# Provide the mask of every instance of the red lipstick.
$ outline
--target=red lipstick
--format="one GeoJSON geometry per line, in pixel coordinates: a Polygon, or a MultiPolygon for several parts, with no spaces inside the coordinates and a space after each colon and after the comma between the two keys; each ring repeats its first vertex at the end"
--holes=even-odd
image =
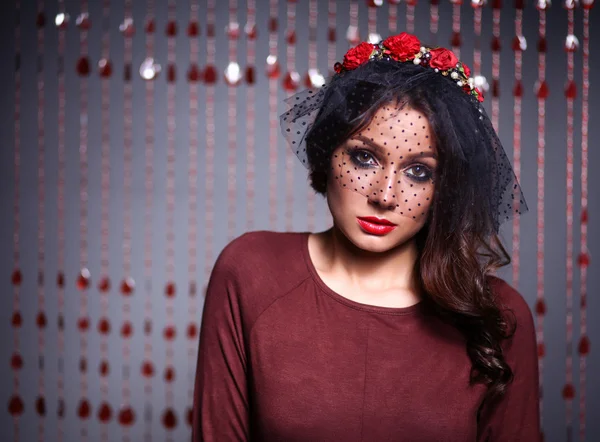
{"type": "Polygon", "coordinates": [[[374,217],[357,217],[358,224],[362,229],[368,233],[376,235],[384,235],[390,232],[395,229],[397,225],[385,219],[374,217]]]}

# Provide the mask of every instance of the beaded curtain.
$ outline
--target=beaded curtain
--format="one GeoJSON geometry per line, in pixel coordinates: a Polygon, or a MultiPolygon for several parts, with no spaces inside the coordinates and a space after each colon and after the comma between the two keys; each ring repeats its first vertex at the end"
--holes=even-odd
{"type": "Polygon", "coordinates": [[[600,342],[600,272],[592,254],[600,244],[598,174],[587,174],[600,159],[592,141],[600,136],[597,118],[600,95],[591,74],[599,71],[600,28],[593,0],[551,4],[547,1],[375,0],[120,0],[15,0],[0,4],[3,64],[0,72],[3,89],[1,108],[0,191],[3,215],[0,229],[3,306],[0,313],[0,329],[5,337],[2,347],[2,441],[115,441],[188,440],[193,381],[205,285],[217,255],[228,242],[248,230],[321,231],[332,224],[324,199],[310,191],[305,171],[279,134],[278,115],[286,110],[281,100],[303,87],[319,87],[351,46],[407,30],[427,43],[451,47],[472,69],[477,85],[485,91],[487,109],[519,177],[531,211],[502,227],[502,235],[514,261],[499,274],[518,289],[528,302],[536,319],[542,392],[540,403],[545,441],[592,441],[600,439],[600,362],[595,344],[600,342]]]}

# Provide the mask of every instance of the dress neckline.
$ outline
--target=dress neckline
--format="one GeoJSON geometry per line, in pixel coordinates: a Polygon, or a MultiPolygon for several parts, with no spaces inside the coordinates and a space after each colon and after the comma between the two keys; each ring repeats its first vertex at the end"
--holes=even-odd
{"type": "Polygon", "coordinates": [[[422,300],[417,303],[407,307],[387,307],[361,303],[343,296],[332,289],[324,282],[318,273],[309,253],[308,243],[310,232],[300,232],[300,236],[302,255],[308,269],[311,274],[312,278],[319,287],[322,292],[339,302],[349,307],[360,310],[376,313],[391,315],[411,315],[423,312],[425,303],[422,300]]]}

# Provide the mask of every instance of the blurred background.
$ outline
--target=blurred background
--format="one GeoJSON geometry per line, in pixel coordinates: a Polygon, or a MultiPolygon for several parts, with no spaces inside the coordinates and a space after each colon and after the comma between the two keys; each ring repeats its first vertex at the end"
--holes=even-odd
{"type": "Polygon", "coordinates": [[[536,318],[543,397],[540,402],[545,441],[600,441],[600,352],[594,347],[600,340],[600,268],[594,254],[600,244],[600,176],[592,172],[600,164],[598,119],[600,92],[594,80],[600,68],[600,24],[593,0],[551,4],[547,1],[375,0],[119,0],[13,0],[0,3],[1,86],[0,117],[0,234],[1,348],[0,423],[3,441],[115,441],[188,440],[197,345],[205,285],[217,255],[230,240],[249,230],[322,231],[332,224],[324,199],[310,191],[306,171],[280,135],[278,116],[287,109],[283,99],[306,87],[320,87],[351,46],[406,31],[415,33],[425,43],[452,48],[469,67],[486,96],[485,105],[521,181],[530,212],[502,226],[502,235],[514,261],[500,273],[525,296],[536,318]]]}

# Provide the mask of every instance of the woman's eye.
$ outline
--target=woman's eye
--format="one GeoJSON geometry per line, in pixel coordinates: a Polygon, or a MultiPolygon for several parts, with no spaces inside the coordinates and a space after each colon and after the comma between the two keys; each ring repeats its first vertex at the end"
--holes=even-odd
{"type": "Polygon", "coordinates": [[[430,179],[431,177],[431,171],[426,166],[420,165],[415,165],[406,170],[407,175],[411,176],[415,179],[424,181],[430,179]]]}
{"type": "Polygon", "coordinates": [[[352,158],[359,164],[365,166],[375,165],[376,163],[375,159],[374,158],[369,152],[361,150],[357,150],[352,153],[352,158]]]}

